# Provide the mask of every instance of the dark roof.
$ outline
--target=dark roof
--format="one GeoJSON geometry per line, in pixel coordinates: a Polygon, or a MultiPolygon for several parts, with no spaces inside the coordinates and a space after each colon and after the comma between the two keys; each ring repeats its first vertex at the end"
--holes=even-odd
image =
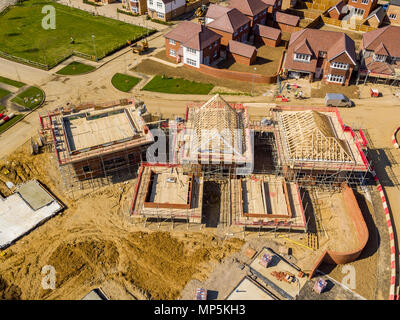
{"type": "Polygon", "coordinates": [[[164,35],[165,38],[174,40],[181,43],[181,45],[187,47],[198,50],[202,50],[222,37],[205,26],[193,22],[187,21],[183,21],[175,28],[171,31],[164,35]]]}
{"type": "Polygon", "coordinates": [[[344,10],[344,8],[347,12],[348,11],[346,6],[346,2],[343,0],[339,2],[335,5],[331,7],[328,11],[328,12],[334,9],[336,9],[337,10],[339,14],[345,13],[344,10]]]}
{"type": "Polygon", "coordinates": [[[390,0],[389,4],[391,5],[400,6],[400,0],[390,0]]]}
{"type": "Polygon", "coordinates": [[[343,53],[346,53],[355,66],[356,63],[355,42],[345,34],[340,32],[329,31],[314,29],[304,29],[299,31],[292,33],[289,44],[285,62],[285,68],[288,69],[301,70],[306,71],[315,72],[318,55],[320,51],[327,52],[327,60],[331,60],[343,53]],[[302,53],[307,53],[307,51],[311,52],[311,59],[309,63],[294,61],[293,56],[295,52],[302,53]]]}
{"type": "Polygon", "coordinates": [[[258,24],[256,24],[253,31],[255,35],[258,35],[262,37],[274,40],[277,40],[281,34],[281,30],[277,29],[271,27],[258,24]]]}
{"type": "Polygon", "coordinates": [[[262,1],[260,0],[231,0],[230,3],[230,7],[238,9],[239,11],[248,16],[255,16],[255,15],[260,13],[268,8],[269,6],[262,1]]]}
{"type": "Polygon", "coordinates": [[[276,22],[286,24],[292,26],[297,26],[301,18],[295,15],[291,15],[286,13],[280,12],[276,12],[275,15],[275,20],[276,22]]]}
{"type": "Polygon", "coordinates": [[[382,6],[378,7],[370,13],[370,15],[365,19],[368,20],[374,16],[376,16],[379,22],[382,22],[385,16],[386,16],[386,12],[384,8],[382,6]]]}
{"type": "Polygon", "coordinates": [[[230,40],[228,44],[228,51],[234,54],[236,54],[247,58],[251,58],[257,51],[256,47],[240,42],[234,40],[230,40]]]}
{"type": "Polygon", "coordinates": [[[206,25],[208,26],[208,27],[223,31],[230,33],[234,33],[235,32],[242,26],[250,22],[250,18],[249,18],[236,9],[235,8],[230,10],[215,20],[206,25]]]}
{"type": "Polygon", "coordinates": [[[388,53],[393,57],[400,57],[400,26],[395,26],[389,25],[389,26],[382,28],[377,29],[363,34],[362,47],[364,49],[373,51],[377,50],[379,46],[383,43],[388,53]]]}

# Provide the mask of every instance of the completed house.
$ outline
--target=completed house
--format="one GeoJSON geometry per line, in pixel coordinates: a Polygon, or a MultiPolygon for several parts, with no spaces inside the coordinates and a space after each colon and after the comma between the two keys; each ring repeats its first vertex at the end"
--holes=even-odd
{"type": "Polygon", "coordinates": [[[245,42],[248,40],[251,28],[250,26],[251,22],[250,18],[249,18],[236,9],[235,8],[224,11],[224,9],[216,8],[221,6],[214,5],[210,5],[205,18],[208,22],[206,25],[209,29],[222,36],[221,44],[226,47],[229,41],[233,40],[241,42],[245,42]],[[222,14],[217,18],[218,13],[222,14]]]}
{"type": "Polygon", "coordinates": [[[310,81],[321,79],[323,82],[344,85],[349,85],[349,81],[353,70],[356,65],[356,54],[354,41],[345,34],[340,32],[327,31],[315,29],[305,29],[292,33],[289,44],[284,64],[284,68],[289,77],[309,76],[310,81]]]}
{"type": "Polygon", "coordinates": [[[178,60],[189,66],[199,68],[201,64],[209,65],[220,57],[220,44],[222,36],[212,31],[207,27],[203,25],[188,21],[182,21],[176,28],[164,35],[165,39],[166,53],[167,57],[178,60]]]}
{"type": "Polygon", "coordinates": [[[376,7],[377,6],[378,0],[348,0],[347,6],[349,10],[352,17],[357,17],[361,19],[366,19],[370,14],[376,7]]]}
{"type": "Polygon", "coordinates": [[[371,12],[371,13],[366,19],[366,23],[370,26],[376,28],[378,28],[386,19],[386,12],[383,6],[379,6],[371,12]]]}
{"type": "Polygon", "coordinates": [[[389,5],[387,9],[387,16],[389,20],[391,25],[400,25],[400,0],[390,0],[389,5]]]}
{"type": "Polygon", "coordinates": [[[122,0],[122,6],[127,10],[132,13],[142,15],[146,13],[147,9],[147,0],[122,0]]]}
{"type": "Polygon", "coordinates": [[[186,0],[147,0],[148,16],[153,19],[159,19],[157,20],[167,21],[181,15],[185,12],[186,0]]]}
{"type": "Polygon", "coordinates": [[[256,24],[266,25],[267,10],[270,6],[264,2],[260,0],[230,0],[230,8],[234,8],[238,10],[243,14],[247,16],[251,21],[251,28],[256,24]]]}
{"type": "Polygon", "coordinates": [[[340,1],[329,9],[328,8],[327,15],[328,17],[334,19],[341,20],[348,12],[347,0],[344,0],[340,1]]]}
{"type": "Polygon", "coordinates": [[[393,79],[400,76],[400,26],[394,26],[390,25],[370,32],[364,33],[362,41],[360,45],[360,57],[361,61],[360,68],[360,73],[369,77],[388,79],[393,79]]]}

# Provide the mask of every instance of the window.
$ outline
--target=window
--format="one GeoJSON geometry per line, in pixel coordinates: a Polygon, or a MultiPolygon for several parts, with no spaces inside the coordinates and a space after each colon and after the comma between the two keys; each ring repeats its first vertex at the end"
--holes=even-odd
{"type": "Polygon", "coordinates": [[[186,59],[186,63],[190,65],[195,66],[197,65],[196,60],[195,60],[188,58],[186,59]]]}
{"type": "Polygon", "coordinates": [[[234,32],[234,36],[237,36],[238,34],[238,32],[234,32]]]}
{"type": "Polygon", "coordinates": [[[83,169],[84,173],[87,173],[91,171],[90,167],[88,166],[84,166],[83,169]]]}
{"type": "Polygon", "coordinates": [[[134,13],[138,13],[138,8],[136,7],[131,7],[132,12],[134,13]]]}
{"type": "Polygon", "coordinates": [[[389,19],[396,19],[397,15],[395,14],[389,14],[389,19]]]}
{"type": "Polygon", "coordinates": [[[153,0],[149,0],[149,5],[152,6],[153,4],[153,0]]]}
{"type": "Polygon", "coordinates": [[[361,0],[361,3],[367,5],[369,2],[369,0],[361,0]]]}
{"type": "Polygon", "coordinates": [[[214,44],[214,47],[217,47],[218,44],[217,40],[214,44]]]}
{"type": "Polygon", "coordinates": [[[157,17],[160,18],[164,18],[164,14],[163,13],[157,12],[157,17]]]}
{"type": "Polygon", "coordinates": [[[218,51],[215,51],[213,55],[214,58],[216,58],[218,54],[218,51]]]}
{"type": "Polygon", "coordinates": [[[161,2],[157,2],[157,8],[162,8],[162,3],[161,2]]]}
{"type": "Polygon", "coordinates": [[[305,54],[295,53],[294,60],[302,62],[309,62],[311,58],[311,55],[305,54]]]}
{"type": "Polygon", "coordinates": [[[339,83],[343,84],[345,79],[344,76],[336,75],[332,74],[328,74],[327,78],[329,82],[339,83]]]}
{"type": "Polygon", "coordinates": [[[176,55],[176,54],[175,50],[171,49],[169,49],[169,55],[175,57],[176,55]]]}
{"type": "Polygon", "coordinates": [[[198,52],[194,49],[190,48],[186,48],[188,53],[195,54],[198,52]]]}
{"type": "Polygon", "coordinates": [[[244,25],[244,30],[247,30],[248,29],[248,25],[246,25],[248,24],[244,25]]]}
{"type": "Polygon", "coordinates": [[[386,60],[386,56],[384,55],[374,54],[374,58],[373,56],[374,61],[383,62],[387,61],[386,60]]]}
{"type": "Polygon", "coordinates": [[[322,58],[326,57],[327,53],[328,52],[323,51],[319,51],[318,56],[322,58]]]}
{"type": "Polygon", "coordinates": [[[355,0],[353,0],[351,1],[357,3],[359,1],[355,0]]]}
{"type": "Polygon", "coordinates": [[[331,64],[331,68],[346,70],[348,70],[349,66],[348,64],[339,62],[332,62],[331,64]]]}
{"type": "Polygon", "coordinates": [[[176,44],[175,40],[171,39],[169,39],[169,44],[174,45],[176,44]]]}

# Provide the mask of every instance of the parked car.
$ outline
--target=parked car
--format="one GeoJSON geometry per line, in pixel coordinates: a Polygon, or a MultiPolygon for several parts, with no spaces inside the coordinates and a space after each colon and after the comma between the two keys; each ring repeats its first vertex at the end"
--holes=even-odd
{"type": "Polygon", "coordinates": [[[353,106],[353,102],[348,98],[345,95],[336,93],[327,93],[325,97],[325,105],[329,107],[351,107],[353,106]]]}

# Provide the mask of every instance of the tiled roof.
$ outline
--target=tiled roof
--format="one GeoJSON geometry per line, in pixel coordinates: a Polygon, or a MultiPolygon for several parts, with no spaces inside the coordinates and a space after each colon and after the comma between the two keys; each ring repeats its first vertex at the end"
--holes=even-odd
{"type": "Polygon", "coordinates": [[[230,33],[234,33],[235,32],[242,26],[250,22],[250,19],[246,16],[236,9],[231,9],[231,10],[227,12],[215,20],[208,24],[207,25],[208,27],[223,31],[230,33]]]}
{"type": "Polygon", "coordinates": [[[300,20],[300,17],[281,12],[276,12],[275,15],[275,20],[276,22],[286,24],[292,26],[297,26],[300,20]]]}
{"type": "Polygon", "coordinates": [[[230,9],[230,8],[223,6],[214,4],[210,4],[210,5],[207,10],[206,15],[205,17],[208,18],[214,19],[214,20],[218,18],[229,11],[230,9]]]}
{"type": "Polygon", "coordinates": [[[201,50],[208,46],[222,37],[205,26],[188,21],[183,21],[175,28],[171,31],[164,35],[165,38],[172,39],[176,41],[181,43],[183,46],[198,50],[201,50]]]}
{"type": "Polygon", "coordinates": [[[281,30],[277,29],[271,27],[258,24],[256,24],[253,31],[255,35],[258,35],[262,37],[274,40],[277,40],[281,34],[281,30]]]}
{"type": "Polygon", "coordinates": [[[390,26],[392,25],[386,27],[371,31],[363,34],[362,47],[367,50],[375,51],[381,43],[383,43],[390,56],[395,57],[400,57],[400,26],[390,26]]]}
{"type": "Polygon", "coordinates": [[[240,42],[234,40],[230,40],[228,44],[228,51],[235,54],[248,58],[251,58],[256,51],[257,53],[257,51],[256,47],[240,42]]]}
{"type": "Polygon", "coordinates": [[[255,15],[260,13],[268,8],[269,6],[262,1],[260,0],[231,0],[230,3],[230,7],[238,9],[239,11],[248,16],[255,16],[255,15]]]}

